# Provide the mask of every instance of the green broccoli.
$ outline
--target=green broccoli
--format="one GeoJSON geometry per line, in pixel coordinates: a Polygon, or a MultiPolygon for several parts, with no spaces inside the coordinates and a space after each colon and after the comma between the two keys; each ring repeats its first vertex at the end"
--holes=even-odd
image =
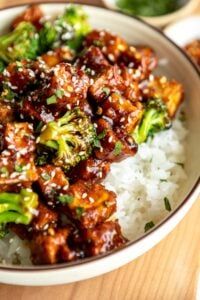
{"type": "Polygon", "coordinates": [[[20,193],[10,193],[4,192],[0,193],[0,224],[1,228],[7,224],[8,223],[13,222],[17,224],[24,224],[26,225],[30,223],[32,219],[33,215],[33,210],[37,208],[38,204],[38,195],[31,190],[27,189],[21,189],[20,193]]]}
{"type": "Polygon", "coordinates": [[[80,161],[88,158],[92,150],[94,140],[96,139],[96,133],[93,125],[88,117],[78,107],[73,110],[68,112],[62,117],[56,121],[50,122],[41,129],[41,133],[37,142],[56,152],[56,158],[54,154],[53,161],[55,165],[61,166],[67,169],[75,165],[80,161]]]}
{"type": "Polygon", "coordinates": [[[139,124],[136,128],[133,133],[133,138],[135,139],[136,143],[140,144],[146,141],[148,137],[154,135],[154,132],[155,133],[168,128],[171,126],[171,121],[168,115],[166,106],[162,100],[160,99],[151,99],[146,104],[143,116],[139,124]]]}
{"type": "Polygon", "coordinates": [[[80,47],[84,37],[90,30],[90,26],[88,22],[88,17],[80,6],[69,5],[66,9],[65,13],[53,21],[47,21],[44,25],[43,29],[40,32],[40,52],[42,53],[49,50],[49,49],[53,49],[63,45],[69,46],[72,50],[76,50],[80,47]]]}
{"type": "Polygon", "coordinates": [[[0,61],[0,73],[2,73],[4,71],[5,67],[6,67],[4,62],[1,60],[0,61]]]}
{"type": "Polygon", "coordinates": [[[46,52],[52,48],[53,48],[54,41],[55,43],[59,38],[59,33],[52,22],[48,21],[47,20],[44,24],[43,28],[40,30],[39,37],[39,46],[40,52],[41,54],[46,52]]]}
{"type": "Polygon", "coordinates": [[[39,44],[39,37],[34,26],[31,23],[27,22],[21,22],[14,30],[9,33],[0,36],[0,60],[1,60],[6,63],[12,62],[18,60],[25,58],[28,59],[34,59],[36,58],[38,54],[39,44]]]}

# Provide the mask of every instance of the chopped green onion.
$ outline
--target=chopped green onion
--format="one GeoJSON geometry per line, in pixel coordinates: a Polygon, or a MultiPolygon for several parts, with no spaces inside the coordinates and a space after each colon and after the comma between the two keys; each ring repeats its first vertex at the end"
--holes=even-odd
{"type": "Polygon", "coordinates": [[[46,99],[47,105],[54,104],[57,102],[57,97],[54,95],[52,95],[52,96],[46,99]]]}
{"type": "Polygon", "coordinates": [[[93,142],[93,146],[97,148],[101,148],[101,144],[98,138],[95,138],[93,142]]]}
{"type": "Polygon", "coordinates": [[[103,130],[102,132],[97,135],[99,136],[97,136],[99,140],[104,138],[106,135],[106,130],[103,130]]]}
{"type": "Polygon", "coordinates": [[[46,182],[47,181],[51,179],[51,176],[48,174],[46,173],[42,173],[44,174],[41,174],[42,180],[43,178],[46,182]]]}
{"type": "Polygon", "coordinates": [[[153,221],[149,221],[151,222],[146,223],[144,228],[145,232],[146,232],[155,226],[154,222],[153,221]]]}
{"type": "Polygon", "coordinates": [[[56,93],[55,93],[58,98],[62,98],[63,94],[64,96],[64,91],[62,90],[57,90],[56,93]]]}
{"type": "Polygon", "coordinates": [[[58,200],[62,203],[68,203],[68,204],[72,203],[72,202],[74,199],[75,198],[71,195],[60,195],[59,197],[58,195],[58,200]]]}
{"type": "Polygon", "coordinates": [[[7,168],[5,167],[1,167],[0,169],[0,173],[6,175],[7,177],[9,173],[7,168]]]}
{"type": "Polygon", "coordinates": [[[84,211],[84,208],[82,207],[77,207],[76,210],[77,217],[80,218],[82,215],[84,211]]]}
{"type": "Polygon", "coordinates": [[[122,150],[123,145],[122,144],[119,140],[118,142],[116,142],[114,150],[114,153],[116,156],[120,154],[122,150]]]}
{"type": "Polygon", "coordinates": [[[20,165],[15,165],[15,171],[19,173],[21,173],[23,170],[24,166],[20,165]]]}
{"type": "Polygon", "coordinates": [[[167,197],[165,197],[164,200],[165,207],[167,211],[171,211],[171,206],[169,201],[167,197]]]}
{"type": "Polygon", "coordinates": [[[103,93],[107,94],[106,95],[107,97],[110,93],[110,88],[106,87],[105,87],[102,89],[103,93]]]}
{"type": "Polygon", "coordinates": [[[179,162],[175,162],[175,163],[183,168],[184,168],[184,163],[179,162]]]}

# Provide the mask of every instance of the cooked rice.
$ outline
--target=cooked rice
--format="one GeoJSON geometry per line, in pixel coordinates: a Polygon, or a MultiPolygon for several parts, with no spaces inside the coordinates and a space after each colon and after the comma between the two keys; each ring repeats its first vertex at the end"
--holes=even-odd
{"type": "MultiPolygon", "coordinates": [[[[142,235],[144,231],[145,224],[152,221],[156,224],[170,212],[166,210],[164,200],[165,196],[169,201],[173,210],[178,201],[178,190],[181,184],[186,178],[186,174],[183,167],[185,160],[185,149],[184,145],[186,134],[186,130],[183,123],[177,118],[170,129],[157,134],[154,138],[150,138],[147,143],[140,145],[137,155],[121,162],[112,164],[110,172],[104,182],[105,186],[109,189],[117,193],[117,214],[124,235],[130,239],[134,239],[142,235]]],[[[21,264],[25,265],[30,264],[30,252],[25,243],[12,233],[9,233],[4,239],[0,240],[0,253],[1,261],[6,264],[19,263],[21,257],[21,264]]]]}

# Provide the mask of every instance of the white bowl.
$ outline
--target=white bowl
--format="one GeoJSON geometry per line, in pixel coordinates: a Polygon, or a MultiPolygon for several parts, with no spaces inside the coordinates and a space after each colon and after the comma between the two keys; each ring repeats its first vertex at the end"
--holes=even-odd
{"type": "MultiPolygon", "coordinates": [[[[142,17],[141,15],[141,18],[152,25],[156,26],[157,27],[163,27],[170,23],[187,16],[188,15],[189,15],[196,9],[199,4],[198,0],[188,0],[190,1],[186,1],[185,5],[184,5],[179,9],[171,13],[159,16],[149,17],[142,17]]],[[[104,3],[107,8],[116,10],[120,10],[120,8],[118,8],[116,4],[116,0],[103,0],[104,3]]]]}
{"type": "MultiPolygon", "coordinates": [[[[92,26],[96,28],[101,28],[108,29],[124,37],[130,43],[135,43],[148,44],[154,48],[160,58],[165,58],[170,62],[166,66],[162,66],[159,71],[182,82],[186,92],[186,103],[188,114],[188,127],[189,131],[187,143],[187,158],[186,168],[188,175],[188,180],[181,188],[179,196],[182,200],[176,209],[164,220],[149,232],[142,237],[135,241],[131,241],[120,250],[113,251],[104,255],[87,259],[79,262],[50,266],[32,267],[18,267],[0,266],[0,282],[5,283],[25,285],[49,285],[67,283],[93,277],[115,269],[131,261],[144,253],[156,244],[168,234],[180,221],[185,215],[197,198],[199,192],[200,140],[199,132],[200,124],[200,103],[199,98],[200,92],[199,75],[198,71],[193,64],[181,50],[164,36],[161,32],[137,19],[130,17],[118,12],[109,11],[104,9],[85,5],[85,9],[89,15],[92,26]]],[[[7,28],[13,18],[24,10],[26,6],[22,6],[0,11],[1,27],[1,32],[7,28]]],[[[65,5],[57,3],[41,5],[46,14],[55,15],[63,11],[65,5]]]]}
{"type": "Polygon", "coordinates": [[[165,28],[164,33],[173,41],[178,45],[182,47],[196,39],[200,39],[200,16],[193,16],[181,20],[170,25],[165,28]]]}

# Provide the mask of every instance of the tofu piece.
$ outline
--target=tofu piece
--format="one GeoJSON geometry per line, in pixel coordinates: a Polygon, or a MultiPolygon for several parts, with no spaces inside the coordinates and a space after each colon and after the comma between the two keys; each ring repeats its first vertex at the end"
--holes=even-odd
{"type": "Polygon", "coordinates": [[[107,252],[116,249],[123,246],[127,241],[127,239],[123,237],[120,226],[117,221],[108,221],[103,223],[102,223],[91,229],[87,229],[83,230],[83,239],[85,243],[86,252],[86,256],[94,256],[106,253],[107,252]]]}
{"type": "Polygon", "coordinates": [[[5,148],[6,148],[12,152],[15,153],[17,152],[18,154],[23,155],[32,153],[35,149],[35,138],[33,134],[33,125],[27,122],[21,123],[14,122],[12,123],[7,123],[5,129],[4,137],[5,143],[5,148]]]}
{"type": "Polygon", "coordinates": [[[47,66],[51,68],[62,62],[68,62],[72,61],[74,57],[74,53],[70,48],[66,46],[65,48],[63,45],[63,47],[55,49],[54,51],[49,51],[41,56],[42,60],[44,61],[47,66]]]}
{"type": "Polygon", "coordinates": [[[41,29],[42,25],[40,22],[41,18],[44,16],[43,12],[40,7],[39,5],[32,5],[28,7],[22,14],[15,18],[13,22],[12,23],[12,27],[15,28],[19,23],[23,21],[30,22],[34,25],[35,25],[37,29],[41,29]]]}
{"type": "Polygon", "coordinates": [[[68,262],[74,260],[76,257],[75,252],[69,248],[67,240],[70,233],[70,229],[66,227],[67,228],[63,228],[55,229],[51,228],[48,233],[44,232],[40,232],[34,235],[33,240],[32,238],[30,249],[31,247],[31,256],[33,264],[37,265],[46,264],[54,264],[64,262],[68,262]]]}
{"type": "Polygon", "coordinates": [[[56,203],[56,197],[59,193],[67,191],[69,187],[69,183],[64,173],[60,167],[56,167],[51,165],[45,165],[47,166],[39,167],[37,168],[38,178],[37,184],[48,205],[53,207],[56,203]]]}
{"type": "Polygon", "coordinates": [[[87,103],[87,92],[89,85],[89,79],[87,75],[81,70],[67,63],[60,63],[50,70],[49,79],[47,85],[44,89],[43,99],[50,109],[53,108],[56,110],[64,109],[66,113],[66,108],[69,110],[76,106],[80,106],[84,111],[84,107],[87,103]],[[47,99],[53,96],[57,99],[54,103],[50,104],[47,99]]]}
{"type": "Polygon", "coordinates": [[[125,89],[129,84],[129,82],[126,83],[122,77],[120,68],[116,65],[110,67],[105,69],[94,81],[94,83],[90,86],[89,90],[89,94],[93,101],[94,101],[98,104],[103,102],[112,92],[118,91],[123,92],[125,89]]]}
{"type": "Polygon", "coordinates": [[[155,77],[154,81],[150,81],[148,86],[145,90],[145,95],[149,98],[161,98],[165,103],[167,107],[169,115],[172,119],[174,117],[184,97],[184,92],[182,84],[174,80],[168,81],[166,77],[155,77]]]}
{"type": "Polygon", "coordinates": [[[77,222],[78,227],[83,228],[93,228],[97,224],[103,222],[111,216],[116,210],[116,195],[112,192],[105,189],[102,185],[98,184],[94,184],[79,180],[75,183],[71,185],[68,191],[64,194],[60,194],[59,199],[62,204],[60,210],[68,215],[67,216],[77,222]]]}
{"type": "Polygon", "coordinates": [[[29,226],[29,232],[46,231],[48,231],[48,229],[53,227],[57,225],[58,219],[58,213],[53,210],[50,209],[40,202],[37,208],[37,215],[35,216],[34,217],[30,225],[29,226]]]}
{"type": "Polygon", "coordinates": [[[126,42],[122,38],[107,31],[103,30],[100,31],[96,30],[92,30],[86,37],[84,42],[84,46],[88,47],[92,45],[100,48],[102,52],[105,56],[111,63],[115,63],[118,59],[122,52],[126,50],[128,46],[126,42]]]}
{"type": "Polygon", "coordinates": [[[132,102],[142,101],[142,94],[139,88],[139,83],[133,79],[132,74],[129,74],[128,69],[123,66],[119,67],[118,65],[108,67],[104,68],[102,72],[96,77],[92,80],[94,81],[89,88],[89,95],[91,99],[90,103],[92,104],[97,103],[95,104],[100,104],[106,99],[113,93],[117,93],[121,95],[132,102]]]}
{"type": "Polygon", "coordinates": [[[35,85],[38,78],[38,74],[36,74],[35,69],[36,65],[39,68],[37,65],[37,62],[30,63],[30,62],[26,60],[23,60],[19,62],[14,62],[10,63],[4,71],[3,73],[2,80],[6,87],[7,85],[13,93],[20,94],[27,92],[27,91],[30,87],[31,86],[35,85]]]}
{"type": "Polygon", "coordinates": [[[30,183],[37,180],[38,176],[36,168],[34,162],[34,158],[33,154],[28,154],[20,156],[16,155],[11,152],[11,150],[5,150],[1,153],[0,158],[0,185],[15,184],[25,182],[30,183]]]}
{"type": "Polygon", "coordinates": [[[14,117],[14,113],[12,107],[7,103],[3,101],[0,101],[0,124],[7,124],[5,123],[13,121],[14,117]]]}
{"type": "Polygon", "coordinates": [[[129,68],[129,73],[132,74],[132,78],[137,81],[141,81],[148,78],[152,71],[156,68],[158,61],[158,60],[155,53],[151,48],[144,46],[131,46],[126,49],[126,51],[122,52],[118,60],[118,64],[122,64],[129,68]]]}
{"type": "Polygon", "coordinates": [[[138,124],[142,117],[143,111],[143,106],[141,102],[137,101],[138,102],[133,102],[125,98],[118,93],[113,93],[102,103],[101,107],[102,109],[102,115],[112,119],[113,123],[114,126],[118,126],[123,129],[126,133],[131,134],[136,126],[138,124]]]}
{"type": "Polygon", "coordinates": [[[75,182],[80,179],[85,181],[88,182],[88,181],[95,182],[101,182],[106,176],[110,170],[110,164],[109,162],[96,159],[96,158],[91,157],[86,160],[81,161],[78,165],[71,169],[69,172],[70,179],[74,182],[75,182]]]}
{"type": "Polygon", "coordinates": [[[1,153],[0,158],[0,184],[13,184],[23,182],[32,182],[37,180],[38,176],[34,161],[35,142],[35,138],[33,135],[33,128],[32,124],[26,123],[19,123],[15,122],[13,123],[7,123],[5,127],[4,138],[4,149],[1,153]]]}
{"type": "Polygon", "coordinates": [[[101,73],[108,67],[110,66],[109,62],[106,59],[102,52],[99,48],[94,46],[90,46],[90,47],[84,50],[83,55],[78,58],[75,63],[77,67],[85,71],[89,77],[95,77],[101,73]]]}
{"type": "Polygon", "coordinates": [[[191,42],[185,46],[185,50],[188,54],[194,61],[195,62],[200,66],[200,38],[199,40],[195,40],[191,42]]]}
{"type": "Polygon", "coordinates": [[[94,153],[96,158],[100,160],[105,160],[111,162],[115,162],[120,161],[125,158],[130,156],[134,156],[137,151],[137,146],[131,136],[129,135],[125,132],[119,127],[113,127],[112,124],[112,119],[107,118],[103,117],[104,118],[101,118],[96,121],[97,127],[97,132],[98,136],[103,136],[99,141],[99,146],[95,148],[94,153]]]}

